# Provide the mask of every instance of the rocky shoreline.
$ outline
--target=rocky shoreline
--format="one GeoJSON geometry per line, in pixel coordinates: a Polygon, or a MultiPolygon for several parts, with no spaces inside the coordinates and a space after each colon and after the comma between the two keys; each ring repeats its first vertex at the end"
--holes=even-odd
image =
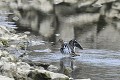
{"type": "MultiPolygon", "coordinates": [[[[50,79],[55,80],[69,80],[69,76],[68,78],[66,75],[58,73],[51,72],[44,69],[43,67],[39,66],[39,68],[31,66],[27,63],[26,62],[22,62],[22,61],[21,59],[17,59],[17,58],[11,55],[6,51],[5,50],[1,50],[0,53],[0,60],[1,58],[0,63],[0,71],[1,75],[6,76],[12,78],[11,80],[52,80],[50,79]]],[[[10,80],[9,78],[8,80],[10,80]]]]}
{"type": "Polygon", "coordinates": [[[0,33],[1,31],[3,36],[0,37],[1,42],[0,59],[0,79],[5,78],[7,79],[5,80],[52,80],[50,79],[55,80],[69,80],[69,77],[63,74],[51,72],[46,70],[45,69],[46,65],[48,68],[49,64],[39,63],[33,63],[29,61],[24,62],[20,56],[23,55],[25,53],[26,56],[25,49],[26,44],[25,43],[22,47],[21,44],[15,45],[17,44],[11,44],[11,42],[13,42],[18,41],[22,43],[22,42],[27,41],[25,40],[29,38],[27,36],[25,33],[24,35],[16,34],[12,32],[11,32],[6,28],[8,27],[3,26],[1,27],[0,28],[0,33]],[[17,57],[17,55],[16,57],[13,51],[13,53],[10,51],[11,49],[24,50],[22,54],[21,55],[17,57]],[[10,78],[7,78],[8,77],[10,78]]]}
{"type": "MultiPolygon", "coordinates": [[[[49,64],[45,63],[39,62],[34,62],[30,60],[24,60],[23,57],[27,55],[27,51],[26,49],[28,44],[25,43],[29,40],[28,35],[29,34],[23,33],[15,33],[15,30],[11,30],[11,32],[7,27],[3,26],[1,27],[0,25],[0,32],[2,32],[0,37],[0,49],[1,47],[0,52],[0,80],[2,80],[4,78],[6,80],[71,80],[73,79],[63,74],[59,73],[52,72],[52,71],[57,70],[59,69],[55,66],[48,63],[49,64]],[[17,54],[18,54],[18,56],[14,55],[17,54]],[[16,44],[19,43],[21,44],[16,44]],[[16,49],[16,53],[15,51],[16,49]]],[[[80,78],[79,80],[81,80],[80,78]]]]}

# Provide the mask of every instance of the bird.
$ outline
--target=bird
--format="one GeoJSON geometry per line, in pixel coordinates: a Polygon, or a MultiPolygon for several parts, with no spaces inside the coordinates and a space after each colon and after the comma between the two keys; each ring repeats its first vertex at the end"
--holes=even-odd
{"type": "Polygon", "coordinates": [[[82,50],[83,50],[83,49],[79,43],[74,39],[71,40],[67,43],[64,42],[63,39],[59,39],[59,41],[61,45],[60,52],[63,54],[68,54],[72,56],[72,57],[76,56],[80,56],[79,55],[75,53],[75,47],[77,47],[82,50]]]}

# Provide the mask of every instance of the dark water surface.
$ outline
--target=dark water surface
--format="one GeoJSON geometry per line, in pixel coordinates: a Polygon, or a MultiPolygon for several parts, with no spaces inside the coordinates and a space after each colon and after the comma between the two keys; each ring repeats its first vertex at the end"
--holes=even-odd
{"type": "Polygon", "coordinates": [[[73,71],[68,71],[68,74],[65,74],[75,79],[81,79],[90,78],[92,80],[120,80],[120,52],[118,51],[107,50],[101,49],[102,50],[95,49],[91,49],[77,50],[77,53],[81,55],[73,58],[68,57],[70,56],[62,55],[60,52],[58,48],[54,47],[55,50],[47,49],[40,50],[37,48],[39,48],[38,46],[35,48],[39,50],[30,50],[33,52],[29,55],[29,59],[32,59],[34,61],[40,61],[50,63],[58,67],[59,67],[60,70],[57,72],[65,73],[65,70],[62,69],[68,69],[73,71]]]}

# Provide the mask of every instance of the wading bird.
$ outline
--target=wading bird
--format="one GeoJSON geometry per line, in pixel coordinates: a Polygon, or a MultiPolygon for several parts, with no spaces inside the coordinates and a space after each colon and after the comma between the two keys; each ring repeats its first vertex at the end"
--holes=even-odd
{"type": "Polygon", "coordinates": [[[80,56],[79,55],[75,53],[75,47],[79,47],[78,48],[83,50],[83,49],[79,43],[74,39],[69,41],[69,43],[65,43],[62,39],[59,39],[60,44],[61,42],[61,46],[60,50],[62,54],[68,54],[72,56],[72,57],[76,56],[80,56]]]}

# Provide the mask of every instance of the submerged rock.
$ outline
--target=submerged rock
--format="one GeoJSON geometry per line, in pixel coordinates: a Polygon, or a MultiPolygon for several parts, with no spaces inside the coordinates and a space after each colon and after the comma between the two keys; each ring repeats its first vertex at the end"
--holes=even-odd
{"type": "Polygon", "coordinates": [[[50,71],[57,72],[59,69],[57,66],[51,65],[48,67],[49,72],[50,71]]]}

